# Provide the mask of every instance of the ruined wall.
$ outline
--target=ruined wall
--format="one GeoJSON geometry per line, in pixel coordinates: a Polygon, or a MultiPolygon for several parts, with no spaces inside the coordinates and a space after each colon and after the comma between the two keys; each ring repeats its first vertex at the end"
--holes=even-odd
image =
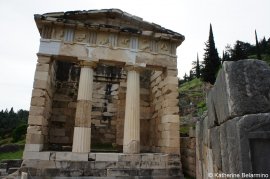
{"type": "MultiPolygon", "coordinates": [[[[208,111],[208,116],[198,122],[196,126],[196,140],[197,178],[206,178],[220,174],[236,174],[236,178],[244,178],[249,174],[268,174],[268,176],[259,176],[267,178],[270,174],[270,166],[269,155],[270,145],[269,146],[270,137],[270,67],[263,61],[248,59],[250,60],[242,60],[235,62],[225,62],[218,75],[214,88],[209,92],[207,101],[208,111]]],[[[252,178],[255,176],[248,175],[252,178]]]]}
{"type": "Polygon", "coordinates": [[[195,132],[195,128],[191,127],[190,126],[189,135],[189,136],[184,137],[180,137],[180,148],[181,158],[182,168],[184,172],[184,174],[195,178],[196,176],[196,143],[195,132]]]}

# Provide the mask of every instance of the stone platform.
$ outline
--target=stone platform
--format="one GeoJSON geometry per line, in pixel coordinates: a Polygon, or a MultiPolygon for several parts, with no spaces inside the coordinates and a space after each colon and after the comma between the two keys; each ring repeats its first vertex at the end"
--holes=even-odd
{"type": "Polygon", "coordinates": [[[129,177],[136,178],[183,178],[180,159],[180,155],[174,154],[150,153],[133,154],[113,153],[83,153],[61,152],[55,152],[48,151],[44,152],[24,152],[24,160],[20,169],[20,172],[27,172],[29,176],[37,178],[49,177],[64,178],[68,177],[91,178],[95,178],[99,177],[104,178],[125,178],[129,177]]]}

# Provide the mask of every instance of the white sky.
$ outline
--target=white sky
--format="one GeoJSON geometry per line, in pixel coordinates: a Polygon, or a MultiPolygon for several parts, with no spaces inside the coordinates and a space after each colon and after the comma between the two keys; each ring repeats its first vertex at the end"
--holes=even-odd
{"type": "Polygon", "coordinates": [[[183,76],[186,71],[188,73],[191,67],[191,62],[195,60],[198,52],[200,60],[202,60],[205,46],[204,43],[207,41],[209,33],[209,24],[212,23],[215,41],[220,56],[226,44],[232,44],[237,40],[245,41],[254,44],[254,30],[257,29],[259,39],[270,37],[270,13],[269,9],[270,5],[270,0],[165,0],[98,0],[6,0],[0,0],[0,35],[1,39],[0,44],[0,110],[6,108],[10,109],[13,106],[15,110],[21,109],[25,109],[29,110],[35,68],[39,43],[39,35],[34,20],[33,14],[42,14],[48,12],[97,9],[117,8],[134,15],[141,17],[147,21],[156,23],[164,27],[180,33],[184,35],[186,39],[177,51],[178,61],[179,76],[183,76]]]}

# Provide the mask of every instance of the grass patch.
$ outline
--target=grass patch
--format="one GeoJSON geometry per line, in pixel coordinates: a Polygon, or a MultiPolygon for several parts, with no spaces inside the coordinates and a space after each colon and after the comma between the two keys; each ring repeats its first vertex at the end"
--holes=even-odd
{"type": "Polygon", "coordinates": [[[189,126],[181,126],[180,129],[180,133],[183,134],[189,134],[189,126]]]}
{"type": "Polygon", "coordinates": [[[23,149],[20,150],[15,152],[0,153],[0,161],[8,159],[22,159],[23,153],[23,149]]]}
{"type": "Polygon", "coordinates": [[[24,139],[18,141],[13,144],[24,145],[25,143],[25,136],[24,139]]]}
{"type": "Polygon", "coordinates": [[[8,138],[7,138],[0,140],[0,146],[2,146],[8,144],[13,144],[24,145],[25,143],[25,136],[23,139],[16,142],[12,142],[12,138],[10,137],[8,138]]]}
{"type": "Polygon", "coordinates": [[[7,138],[0,140],[0,146],[7,144],[13,143],[11,142],[12,140],[12,138],[10,137],[8,138],[7,138]]]}
{"type": "Polygon", "coordinates": [[[179,91],[180,92],[184,92],[189,90],[196,89],[201,87],[203,83],[200,79],[196,78],[191,81],[185,83],[180,86],[179,91]]]}

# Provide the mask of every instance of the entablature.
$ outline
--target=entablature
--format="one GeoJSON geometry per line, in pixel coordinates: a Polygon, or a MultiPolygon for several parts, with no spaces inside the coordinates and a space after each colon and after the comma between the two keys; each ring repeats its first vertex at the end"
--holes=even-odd
{"type": "Polygon", "coordinates": [[[41,15],[35,15],[35,19],[42,39],[60,40],[64,43],[68,42],[71,43],[82,43],[90,45],[113,47],[127,48],[149,52],[174,55],[176,54],[176,48],[181,44],[185,37],[180,34],[164,28],[156,24],[143,21],[143,19],[129,14],[117,9],[109,9],[107,10],[77,11],[73,11],[56,13],[48,13],[41,15]]]}

